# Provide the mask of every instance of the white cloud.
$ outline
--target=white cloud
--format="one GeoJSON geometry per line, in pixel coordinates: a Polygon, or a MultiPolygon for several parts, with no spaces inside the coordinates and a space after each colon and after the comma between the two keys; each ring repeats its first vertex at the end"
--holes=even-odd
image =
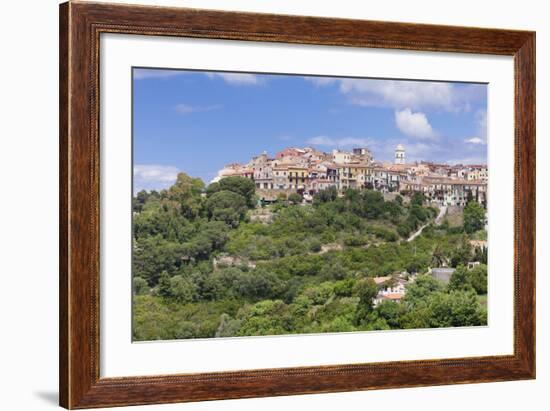
{"type": "Polygon", "coordinates": [[[483,95],[485,89],[483,85],[474,84],[457,87],[452,83],[444,82],[411,81],[401,80],[366,79],[334,78],[326,77],[309,77],[305,79],[319,86],[338,85],[340,92],[348,97],[348,101],[352,104],[364,106],[390,107],[396,109],[412,108],[417,110],[430,108],[452,112],[469,111],[471,107],[471,101],[476,99],[483,95]]]}
{"type": "Polygon", "coordinates": [[[215,77],[221,78],[227,83],[231,85],[258,85],[262,83],[262,81],[257,75],[245,73],[204,73],[210,78],[217,78],[215,77]]]}
{"type": "Polygon", "coordinates": [[[151,78],[168,78],[183,75],[188,73],[182,70],[158,69],[141,69],[137,68],[139,69],[134,69],[133,73],[134,79],[139,80],[151,78]]]}
{"type": "Polygon", "coordinates": [[[177,175],[180,171],[176,167],[160,165],[146,165],[136,164],[133,169],[134,175],[134,188],[136,192],[142,189],[159,189],[166,188],[171,185],[176,181],[177,175]]]}
{"type": "Polygon", "coordinates": [[[398,129],[407,135],[423,139],[432,139],[436,137],[436,135],[425,114],[421,112],[414,112],[409,108],[403,109],[405,110],[395,112],[395,122],[398,129]]]}
{"type": "Polygon", "coordinates": [[[453,106],[453,88],[451,84],[447,83],[425,82],[419,82],[384,80],[343,79],[340,86],[340,90],[344,93],[350,95],[355,104],[368,106],[377,105],[386,105],[397,108],[412,107],[416,108],[425,107],[440,107],[449,111],[453,106]]]}
{"type": "Polygon", "coordinates": [[[183,114],[188,114],[200,112],[205,112],[218,110],[222,108],[222,106],[218,104],[214,105],[204,106],[196,106],[185,104],[179,104],[174,107],[174,108],[178,113],[183,114]]]}
{"type": "Polygon", "coordinates": [[[471,144],[486,144],[485,140],[478,137],[473,137],[465,140],[466,143],[471,144]]]}
{"type": "Polygon", "coordinates": [[[475,114],[477,130],[478,133],[477,136],[465,139],[464,141],[469,144],[482,145],[487,145],[487,115],[486,110],[480,109],[475,114]]]}
{"type": "Polygon", "coordinates": [[[332,138],[325,136],[317,136],[307,140],[308,144],[325,146],[336,147],[359,146],[368,146],[372,141],[371,139],[363,138],[346,137],[342,138],[332,138]]]}

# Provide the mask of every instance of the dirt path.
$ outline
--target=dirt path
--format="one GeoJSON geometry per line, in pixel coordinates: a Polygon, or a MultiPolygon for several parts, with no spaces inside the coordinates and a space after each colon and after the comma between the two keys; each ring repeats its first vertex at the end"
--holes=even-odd
{"type": "MultiPolygon", "coordinates": [[[[440,209],[439,213],[435,220],[435,225],[440,225],[443,218],[444,217],[447,210],[447,206],[442,206],[440,209]]],[[[422,226],[406,240],[410,243],[412,241],[421,234],[424,228],[430,224],[430,221],[422,226]]]]}

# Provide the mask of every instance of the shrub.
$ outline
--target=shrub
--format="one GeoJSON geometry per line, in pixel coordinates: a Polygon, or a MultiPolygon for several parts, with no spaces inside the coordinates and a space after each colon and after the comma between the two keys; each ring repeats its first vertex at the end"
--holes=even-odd
{"type": "Polygon", "coordinates": [[[193,301],[197,296],[197,290],[195,284],[180,275],[176,275],[170,279],[170,297],[179,303],[188,303],[193,301]]]}
{"type": "Polygon", "coordinates": [[[150,290],[148,286],[147,281],[140,277],[134,276],[133,281],[133,289],[134,295],[143,295],[147,294],[151,291],[150,290]]]}
{"type": "Polygon", "coordinates": [[[344,240],[344,245],[351,247],[363,246],[363,245],[367,244],[367,240],[362,236],[358,235],[348,235],[344,240]]]}
{"type": "Polygon", "coordinates": [[[288,197],[288,201],[294,204],[299,204],[301,203],[303,199],[301,195],[297,193],[291,193],[288,197]]]}
{"type": "Polygon", "coordinates": [[[315,252],[320,252],[322,248],[322,243],[318,240],[314,239],[309,242],[309,247],[310,251],[315,252]]]}

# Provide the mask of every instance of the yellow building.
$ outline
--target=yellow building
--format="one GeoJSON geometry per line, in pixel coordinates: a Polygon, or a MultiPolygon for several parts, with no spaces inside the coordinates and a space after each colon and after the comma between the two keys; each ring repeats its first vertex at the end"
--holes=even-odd
{"type": "Polygon", "coordinates": [[[288,166],[288,181],[289,187],[287,188],[294,189],[305,189],[308,179],[309,171],[308,167],[295,165],[297,166],[288,166]]]}

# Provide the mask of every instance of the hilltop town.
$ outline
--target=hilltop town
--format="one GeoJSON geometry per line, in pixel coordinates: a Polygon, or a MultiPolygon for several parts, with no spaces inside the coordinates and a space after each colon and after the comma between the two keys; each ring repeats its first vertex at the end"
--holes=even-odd
{"type": "Polygon", "coordinates": [[[422,192],[427,200],[439,206],[465,206],[468,201],[475,200],[486,208],[487,204],[488,171],[486,164],[453,165],[424,162],[406,163],[406,149],[400,144],[395,148],[394,163],[376,161],[368,148],[354,148],[350,151],[336,150],[328,153],[309,147],[302,148],[290,147],[278,152],[272,159],[266,152],[254,157],[246,164],[229,164],[219,171],[214,181],[230,176],[241,176],[255,181],[257,195],[264,201],[274,201],[281,195],[297,192],[308,202],[315,193],[332,186],[342,193],[348,188],[377,190],[383,193],[396,192],[407,194],[422,192]]]}
{"type": "Polygon", "coordinates": [[[376,161],[366,147],[328,153],[311,148],[287,148],[270,157],[265,153],[255,156],[248,163],[227,165],[208,186],[199,178],[179,172],[176,182],[166,190],[137,193],[134,199],[133,242],[133,266],[135,303],[133,337],[137,340],[223,337],[487,325],[487,258],[486,205],[487,169],[485,165],[450,165],[425,162],[406,163],[405,147],[397,145],[393,164],[376,161]]]}

